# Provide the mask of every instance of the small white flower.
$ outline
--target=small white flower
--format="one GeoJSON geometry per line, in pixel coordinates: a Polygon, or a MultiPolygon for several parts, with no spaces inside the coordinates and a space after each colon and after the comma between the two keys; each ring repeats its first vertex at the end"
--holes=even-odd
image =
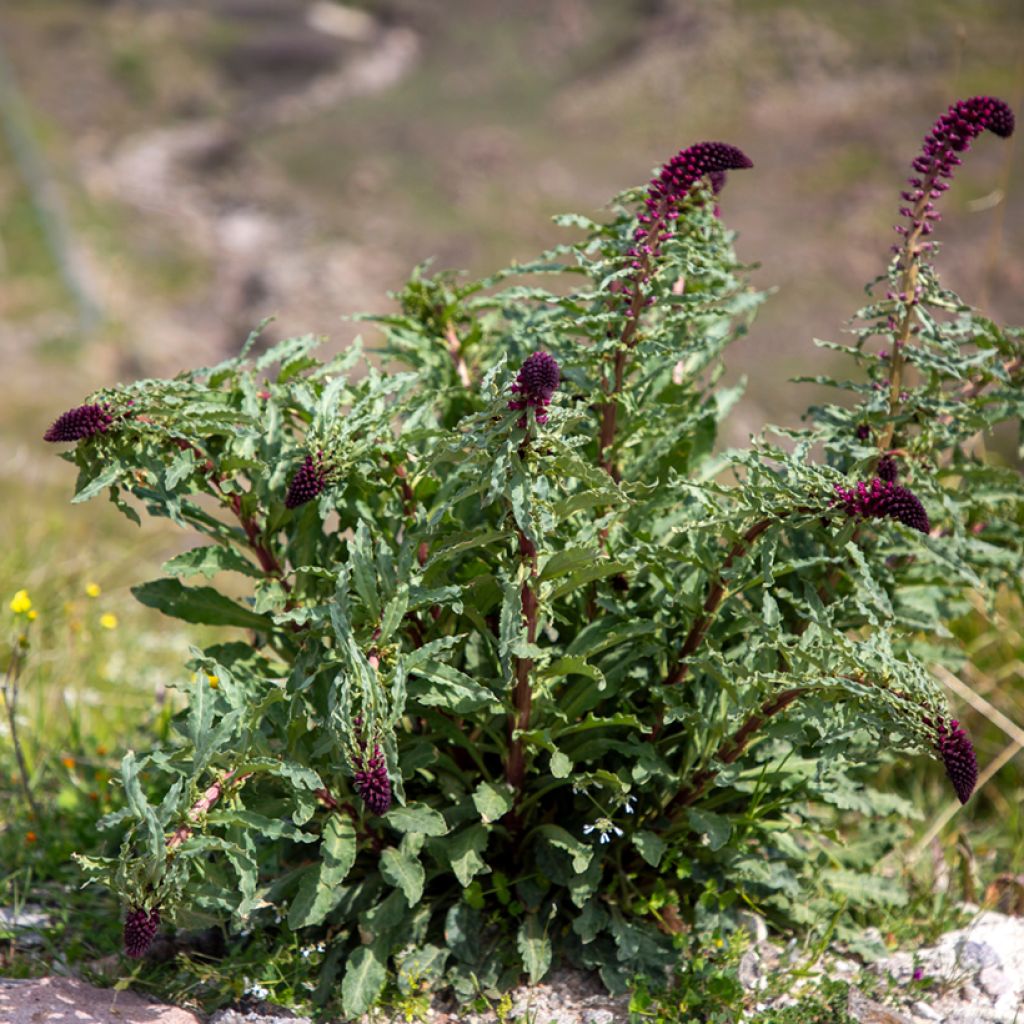
{"type": "Polygon", "coordinates": [[[588,824],[583,826],[583,833],[587,835],[591,834],[597,827],[595,824],[588,824]]]}
{"type": "Polygon", "coordinates": [[[617,837],[621,837],[625,834],[622,829],[616,826],[612,826],[612,830],[616,835],[617,837]]]}
{"type": "Polygon", "coordinates": [[[623,808],[626,814],[633,814],[636,801],[636,796],[627,796],[623,802],[623,808]]]}
{"type": "Polygon", "coordinates": [[[608,832],[602,832],[599,838],[599,842],[602,844],[606,844],[610,842],[611,838],[608,832]]]}

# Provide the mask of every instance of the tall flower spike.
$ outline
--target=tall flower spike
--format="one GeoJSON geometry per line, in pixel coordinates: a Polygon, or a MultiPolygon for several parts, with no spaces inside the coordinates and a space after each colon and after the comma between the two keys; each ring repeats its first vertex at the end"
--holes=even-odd
{"type": "Polygon", "coordinates": [[[71,442],[87,439],[97,434],[105,433],[114,421],[114,417],[109,412],[109,403],[91,403],[78,406],[61,414],[44,434],[44,440],[48,442],[71,442]]]}
{"type": "Polygon", "coordinates": [[[910,227],[900,226],[895,229],[902,236],[931,234],[933,223],[941,219],[933,204],[948,187],[947,179],[952,178],[955,167],[961,164],[960,154],[970,149],[971,142],[987,129],[1003,139],[1012,135],[1015,124],[1014,113],[1004,101],[989,96],[979,96],[953,103],[935,123],[924,141],[921,154],[912,163],[914,175],[908,179],[909,188],[901,194],[905,204],[899,212],[910,221],[910,227]]]}
{"type": "Polygon", "coordinates": [[[160,924],[160,912],[155,908],[148,912],[142,908],[132,908],[127,915],[124,924],[123,938],[125,954],[129,957],[137,959],[143,957],[152,945],[160,924]]]}
{"type": "Polygon", "coordinates": [[[315,456],[307,455],[303,463],[292,478],[285,499],[285,507],[291,509],[297,508],[319,496],[327,485],[327,472],[324,462],[324,451],[318,451],[315,456]]]}
{"type": "Polygon", "coordinates": [[[374,744],[372,756],[367,759],[364,754],[360,763],[354,773],[354,788],[369,810],[376,815],[383,815],[389,810],[392,800],[392,792],[384,756],[379,745],[374,744]]]}
{"type": "Polygon", "coordinates": [[[975,752],[969,737],[957,720],[952,720],[948,725],[941,719],[937,722],[935,745],[943,761],[946,771],[961,804],[966,804],[976,786],[978,775],[978,767],[975,752]]]}
{"type": "Polygon", "coordinates": [[[833,504],[841,506],[848,516],[867,519],[878,518],[894,518],[909,527],[926,534],[930,531],[930,521],[920,500],[908,489],[888,480],[877,478],[868,483],[862,481],[857,483],[854,488],[845,488],[839,484],[835,485],[836,499],[833,504]]]}
{"type": "Polygon", "coordinates": [[[639,215],[639,224],[634,233],[634,243],[626,253],[634,272],[632,281],[624,284],[623,295],[628,302],[638,299],[638,287],[650,279],[652,269],[651,263],[660,253],[662,243],[672,237],[672,225],[679,215],[680,207],[695,183],[706,176],[716,196],[724,186],[727,170],[752,168],[752,161],[737,147],[721,142],[700,142],[680,151],[665,163],[658,175],[650,181],[644,201],[646,210],[639,215]]]}
{"type": "MultiPolygon", "coordinates": [[[[508,401],[508,409],[522,410],[532,406],[536,411],[536,419],[539,424],[545,423],[549,417],[545,411],[560,383],[560,368],[556,359],[548,353],[539,351],[530,355],[524,362],[510,390],[519,397],[508,401]]],[[[517,422],[520,427],[526,427],[526,416],[517,422]]]]}

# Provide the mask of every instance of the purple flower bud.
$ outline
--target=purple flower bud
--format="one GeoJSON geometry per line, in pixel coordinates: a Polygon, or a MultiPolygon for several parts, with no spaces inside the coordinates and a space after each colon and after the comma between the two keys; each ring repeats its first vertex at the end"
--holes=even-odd
{"type": "MultiPolygon", "coordinates": [[[[514,410],[522,410],[528,407],[535,407],[537,423],[545,423],[548,418],[545,410],[560,382],[560,367],[554,357],[547,353],[539,351],[530,355],[523,364],[510,390],[520,397],[508,401],[508,408],[514,410]]],[[[526,427],[526,416],[519,420],[519,427],[526,427]]]]}
{"type": "Polygon", "coordinates": [[[947,725],[941,718],[936,725],[935,745],[943,761],[946,771],[961,804],[966,804],[972,793],[977,782],[978,774],[977,760],[973,746],[967,734],[957,720],[953,720],[947,725]]]}
{"type": "Polygon", "coordinates": [[[285,507],[291,509],[296,508],[312,500],[320,495],[327,485],[327,471],[324,464],[323,451],[318,451],[315,456],[307,455],[303,463],[293,476],[288,488],[285,500],[285,507]]]}
{"type": "Polygon", "coordinates": [[[114,417],[109,413],[109,403],[92,403],[76,407],[61,414],[44,434],[44,440],[48,442],[70,442],[87,439],[99,433],[105,433],[114,421],[114,417]]]}
{"type": "Polygon", "coordinates": [[[894,518],[909,527],[926,534],[930,531],[930,522],[922,503],[911,491],[891,481],[877,478],[868,483],[861,481],[852,488],[845,488],[840,485],[835,486],[836,499],[832,504],[842,506],[848,516],[867,519],[878,518],[894,518]]]}
{"type": "Polygon", "coordinates": [[[899,471],[899,467],[895,458],[888,454],[883,456],[879,461],[876,470],[878,477],[887,482],[895,482],[898,477],[899,471]]]}
{"type": "MultiPolygon", "coordinates": [[[[936,198],[949,186],[941,180],[952,177],[953,169],[963,163],[957,154],[969,150],[971,141],[987,130],[1002,138],[1010,136],[1014,129],[1014,114],[1006,103],[993,97],[978,96],[954,103],[935,123],[923,142],[922,153],[912,161],[913,169],[923,177],[909,179],[910,185],[921,193],[917,201],[926,194],[931,198],[936,198]]],[[[927,234],[931,232],[931,225],[914,219],[914,212],[905,206],[899,212],[913,221],[913,228],[927,234]]],[[[929,212],[926,219],[933,221],[939,219],[939,215],[929,212]]],[[[896,228],[899,234],[908,234],[908,228],[896,228]]],[[[931,203],[925,208],[930,211],[931,203]]]]}
{"type": "Polygon", "coordinates": [[[376,815],[384,815],[390,808],[392,801],[392,792],[384,757],[379,745],[374,745],[372,756],[367,759],[364,755],[354,773],[354,788],[369,810],[376,815]]]}
{"type": "Polygon", "coordinates": [[[869,425],[865,423],[862,423],[857,426],[855,434],[856,438],[861,441],[868,441],[871,437],[871,431],[869,425]]]}
{"type": "Polygon", "coordinates": [[[124,949],[125,953],[128,957],[138,959],[144,956],[151,946],[160,925],[160,912],[155,908],[148,912],[144,909],[136,907],[130,910],[125,919],[123,935],[124,949]]]}

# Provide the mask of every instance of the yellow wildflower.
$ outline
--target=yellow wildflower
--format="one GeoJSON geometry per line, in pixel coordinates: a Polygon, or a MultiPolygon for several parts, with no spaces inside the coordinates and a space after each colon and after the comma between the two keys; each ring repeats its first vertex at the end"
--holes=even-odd
{"type": "Polygon", "coordinates": [[[112,630],[117,628],[118,624],[118,620],[116,615],[112,613],[105,613],[100,616],[99,623],[105,629],[112,630]]]}
{"type": "Polygon", "coordinates": [[[219,678],[214,675],[207,675],[210,687],[216,690],[219,686],[219,678]]]}
{"type": "Polygon", "coordinates": [[[10,610],[16,614],[24,614],[29,612],[32,607],[32,602],[26,590],[22,589],[17,592],[11,600],[9,604],[10,610]]]}
{"type": "Polygon", "coordinates": [[[101,594],[101,588],[96,582],[90,582],[85,585],[85,592],[88,597],[95,598],[101,594]]]}
{"type": "Polygon", "coordinates": [[[34,609],[30,609],[27,614],[28,621],[35,621],[38,616],[38,612],[34,609]]]}

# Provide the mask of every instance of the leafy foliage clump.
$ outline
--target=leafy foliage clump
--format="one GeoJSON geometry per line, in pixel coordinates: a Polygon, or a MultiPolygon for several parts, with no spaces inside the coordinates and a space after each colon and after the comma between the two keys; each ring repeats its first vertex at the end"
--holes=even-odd
{"type": "Polygon", "coordinates": [[[713,201],[727,170],[751,166],[735,147],[703,143],[674,157],[649,187],[618,196],[607,222],[562,217],[583,238],[478,283],[417,269],[392,315],[372,318],[387,339],[372,361],[357,347],[322,363],[313,336],[291,338],[254,357],[255,334],[238,357],[167,380],[146,380],[90,396],[110,421],[65,456],[79,467],[76,502],[106,491],[127,517],[165,516],[204,541],[165,563],[166,576],[134,588],[140,602],[187,621],[245,631],[192,655],[195,678],[173,742],[123,761],[126,806],[103,822],[124,831],[120,857],[85,861],[137,913],[158,910],[162,920],[221,919],[237,931],[278,921],[327,946],[314,999],[360,1014],[387,984],[451,985],[460,996],[504,989],[522,973],[539,980],[557,958],[596,969],[612,991],[637,974],[662,977],[687,929],[729,933],[746,906],[782,925],[808,923],[843,901],[867,910],[903,898],[897,886],[867,875],[914,808],[870,780],[891,758],[955,751],[957,792],[969,797],[973,754],[928,667],[959,658],[946,623],[966,609],[965,593],[1020,585],[1022,494],[1018,473],[980,457],[973,439],[1022,414],[1022,332],[999,328],[941,287],[926,258],[935,250],[924,205],[855,325],[852,345],[827,345],[853,362],[851,379],[816,379],[844,392],[844,401],[811,409],[805,429],[765,431],[742,450],[717,451],[715,438],[741,393],[721,383],[725,347],[745,331],[763,297],[749,288],[713,201]],[[879,818],[872,842],[843,845],[841,827],[850,816],[879,818]]]}

